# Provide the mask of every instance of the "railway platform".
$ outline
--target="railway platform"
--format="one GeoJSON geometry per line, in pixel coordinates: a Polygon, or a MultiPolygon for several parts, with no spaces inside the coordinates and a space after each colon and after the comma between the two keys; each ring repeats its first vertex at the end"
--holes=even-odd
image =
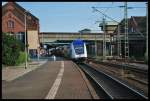
{"type": "Polygon", "coordinates": [[[48,62],[44,64],[38,68],[14,80],[7,82],[9,81],[2,81],[2,98],[5,99],[93,99],[92,94],[87,86],[91,84],[87,84],[84,79],[80,72],[77,68],[75,64],[71,61],[48,61],[48,62]]]}
{"type": "Polygon", "coordinates": [[[58,99],[63,99],[61,98],[68,99],[91,99],[92,97],[88,89],[87,85],[78,69],[77,70],[77,66],[71,61],[64,61],[64,72],[61,83],[59,88],[58,93],[57,93],[55,98],[58,99]]]}

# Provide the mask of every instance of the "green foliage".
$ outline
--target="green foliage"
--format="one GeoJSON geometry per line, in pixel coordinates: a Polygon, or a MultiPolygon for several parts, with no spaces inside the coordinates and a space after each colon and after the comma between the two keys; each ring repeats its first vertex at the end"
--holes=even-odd
{"type": "Polygon", "coordinates": [[[25,50],[24,49],[24,44],[20,42],[22,41],[17,40],[14,36],[9,35],[6,33],[2,33],[2,64],[7,65],[15,65],[16,64],[16,60],[19,58],[20,52],[21,51],[25,50]]]}
{"type": "Polygon", "coordinates": [[[25,62],[26,58],[26,53],[24,52],[20,52],[20,54],[17,60],[16,61],[16,65],[18,65],[25,62]]]}

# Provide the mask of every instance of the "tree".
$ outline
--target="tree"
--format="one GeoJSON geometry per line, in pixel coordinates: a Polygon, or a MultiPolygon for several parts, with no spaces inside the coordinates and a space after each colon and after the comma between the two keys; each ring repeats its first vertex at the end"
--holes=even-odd
{"type": "Polygon", "coordinates": [[[17,40],[14,36],[11,36],[6,33],[2,33],[2,64],[9,65],[15,65],[16,64],[16,60],[19,58],[20,52],[20,51],[24,51],[24,45],[21,41],[17,40]]]}

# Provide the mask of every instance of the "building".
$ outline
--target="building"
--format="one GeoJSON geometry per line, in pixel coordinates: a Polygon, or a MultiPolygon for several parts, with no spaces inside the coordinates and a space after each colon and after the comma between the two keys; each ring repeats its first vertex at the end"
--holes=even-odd
{"type": "Polygon", "coordinates": [[[28,12],[22,7],[16,3],[14,2],[10,2],[6,3],[6,4],[2,6],[2,32],[9,33],[11,34],[9,35],[15,35],[17,39],[23,42],[24,44],[25,42],[25,13],[26,15],[26,27],[27,39],[28,53],[31,55],[33,55],[35,52],[36,54],[39,47],[39,36],[38,38],[39,32],[39,19],[33,15],[29,12],[28,12]]]}
{"type": "Polygon", "coordinates": [[[110,35],[110,44],[109,47],[110,45],[109,49],[110,51],[109,52],[110,56],[113,56],[114,52],[113,51],[115,47],[113,41],[114,32],[116,29],[118,25],[118,23],[113,21],[108,21],[107,23],[106,21],[105,28],[104,30],[103,25],[103,24],[102,22],[99,26],[99,28],[100,26],[103,31],[105,30],[105,33],[109,35],[110,35]]]}
{"type": "MultiPolygon", "coordinates": [[[[133,56],[137,58],[141,57],[145,57],[144,56],[146,49],[146,16],[131,16],[131,18],[128,18],[128,31],[129,47],[129,56],[131,57],[133,56]]],[[[119,23],[120,28],[120,32],[121,46],[121,53],[124,58],[124,41],[125,37],[124,36],[125,32],[124,19],[119,23]]],[[[114,30],[115,39],[118,39],[117,38],[118,31],[117,27],[115,31],[114,30]]],[[[117,49],[117,45],[116,43],[116,47],[117,49]]],[[[116,52],[117,54],[117,50],[115,50],[116,52]]],[[[116,40],[114,40],[116,41],[118,40],[116,40]]]]}

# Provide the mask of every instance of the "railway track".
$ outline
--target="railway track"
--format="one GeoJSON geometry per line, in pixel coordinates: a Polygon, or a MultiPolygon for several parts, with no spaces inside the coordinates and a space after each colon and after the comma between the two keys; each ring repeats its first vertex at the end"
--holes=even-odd
{"type": "Polygon", "coordinates": [[[136,66],[134,66],[126,64],[120,65],[122,64],[118,64],[106,62],[95,61],[89,60],[95,63],[101,64],[106,66],[110,66],[116,68],[123,69],[121,68],[132,71],[133,72],[140,73],[141,74],[148,75],[148,71],[146,70],[144,70],[136,68],[136,66]]]}
{"type": "MultiPolygon", "coordinates": [[[[148,85],[148,82],[147,77],[149,77],[145,74],[140,74],[134,71],[135,72],[127,70],[128,71],[125,71],[129,73],[126,75],[130,75],[126,77],[129,79],[134,80],[136,82],[140,83],[141,84],[148,85]]],[[[103,67],[100,69],[103,69],[107,71],[107,72],[111,72],[111,74],[114,74],[120,76],[122,75],[123,76],[121,73],[123,72],[123,68],[119,68],[105,65],[102,65],[98,63],[99,64],[95,63],[93,64],[96,64],[96,67],[100,67],[98,66],[103,67]]]]}
{"type": "Polygon", "coordinates": [[[102,88],[100,89],[104,91],[101,92],[106,93],[102,95],[105,95],[105,99],[148,99],[147,97],[141,94],[128,86],[114,78],[113,78],[110,76],[102,72],[97,70],[98,69],[95,69],[88,65],[83,63],[84,64],[79,64],[79,66],[85,73],[87,75],[96,83],[99,88],[102,88]]]}

